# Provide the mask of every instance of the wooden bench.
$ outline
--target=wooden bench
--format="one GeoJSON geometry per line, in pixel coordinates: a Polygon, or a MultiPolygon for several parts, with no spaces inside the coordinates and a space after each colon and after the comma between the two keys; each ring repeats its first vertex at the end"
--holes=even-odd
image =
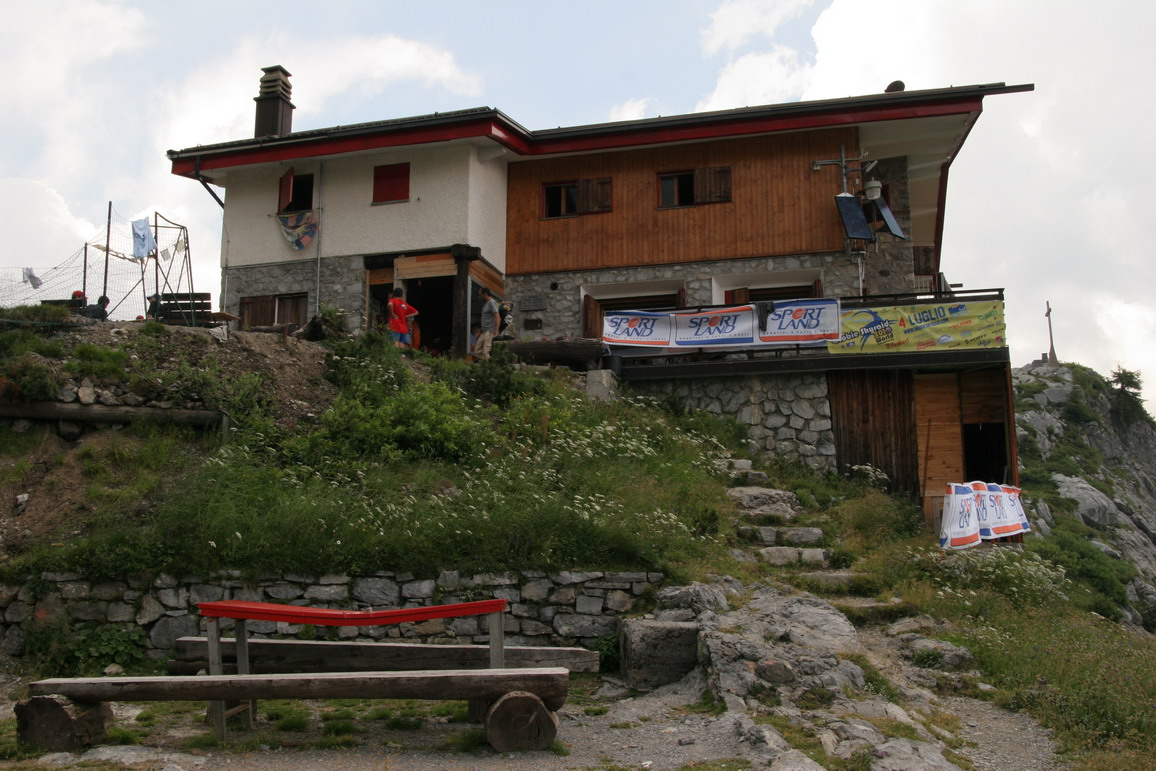
{"type": "MultiPolygon", "coordinates": [[[[439,670],[385,672],[74,678],[45,679],[28,684],[30,698],[15,705],[19,742],[54,751],[68,751],[102,741],[111,716],[108,701],[208,700],[220,703],[228,700],[365,698],[370,699],[445,699],[487,703],[484,721],[487,740],[496,750],[545,749],[557,738],[558,720],[554,712],[564,704],[569,690],[569,670],[559,667],[509,669],[439,670]],[[73,703],[65,704],[52,696],[64,696],[73,703]]],[[[223,739],[223,720],[217,734],[223,739]]]]}
{"type": "MultiPolygon", "coordinates": [[[[17,706],[19,740],[42,745],[54,735],[65,737],[50,746],[91,743],[95,735],[102,734],[108,700],[210,700],[209,719],[218,738],[225,737],[226,701],[243,702],[230,712],[240,715],[244,726],[251,727],[256,698],[403,698],[468,700],[472,712],[485,722],[487,739],[495,749],[545,749],[556,737],[558,721],[554,712],[564,703],[568,690],[568,669],[561,667],[506,668],[503,623],[507,600],[499,599],[445,605],[374,611],[340,610],[232,600],[201,603],[198,608],[208,621],[208,638],[203,638],[209,666],[209,676],[126,678],[62,678],[38,681],[28,686],[32,699],[17,706]],[[448,669],[443,667],[411,671],[317,672],[286,674],[251,674],[247,621],[258,620],[329,626],[358,626],[403,623],[473,615],[487,615],[489,624],[488,669],[448,669]],[[224,648],[229,641],[236,664],[237,675],[224,675],[224,648]],[[221,639],[220,620],[224,617],[235,621],[236,638],[231,641],[221,639]],[[60,696],[73,700],[70,706],[43,697],[60,696]]],[[[265,643],[298,641],[261,641],[253,647],[266,649],[265,643]]],[[[464,646],[440,646],[447,650],[464,646]]]]}
{"type": "Polygon", "coordinates": [[[157,320],[165,324],[187,326],[209,326],[217,323],[212,317],[211,293],[162,293],[160,297],[157,320]]]}
{"type": "MultiPolygon", "coordinates": [[[[383,671],[412,671],[444,668],[453,669],[478,669],[488,667],[489,646],[485,645],[429,644],[282,639],[248,640],[248,652],[251,671],[266,674],[285,673],[383,671]]],[[[510,668],[541,667],[563,667],[572,672],[595,673],[599,671],[599,652],[577,647],[508,646],[504,647],[505,667],[510,668]]],[[[166,661],[166,669],[169,675],[192,675],[202,670],[208,671],[208,639],[204,637],[184,637],[176,639],[172,659],[166,661]]],[[[229,638],[221,638],[222,663],[226,674],[236,673],[236,642],[229,638]]]]}

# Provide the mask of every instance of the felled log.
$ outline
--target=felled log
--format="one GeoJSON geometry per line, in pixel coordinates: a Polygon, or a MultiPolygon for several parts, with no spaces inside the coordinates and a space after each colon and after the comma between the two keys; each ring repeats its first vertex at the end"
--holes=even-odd
{"type": "Polygon", "coordinates": [[[49,752],[71,752],[102,742],[105,738],[107,727],[112,724],[113,717],[110,705],[106,703],[88,703],[74,702],[59,696],[39,696],[19,702],[14,707],[17,724],[18,743],[25,746],[33,746],[49,752]]]}
{"type": "Polygon", "coordinates": [[[531,693],[516,691],[505,694],[492,704],[487,712],[484,725],[487,742],[498,752],[547,749],[556,739],[559,726],[558,716],[546,708],[541,699],[531,693]]]}
{"type": "Polygon", "coordinates": [[[222,422],[222,413],[214,410],[167,409],[145,407],[91,405],[46,401],[20,403],[16,402],[0,402],[0,417],[42,420],[63,420],[77,422],[110,423],[127,423],[139,420],[149,420],[198,426],[216,426],[222,422]]]}

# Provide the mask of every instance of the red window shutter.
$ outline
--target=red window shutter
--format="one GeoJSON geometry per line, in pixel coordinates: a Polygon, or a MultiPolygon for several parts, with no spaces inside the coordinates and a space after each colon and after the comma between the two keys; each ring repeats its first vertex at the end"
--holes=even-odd
{"type": "Polygon", "coordinates": [[[676,299],[678,309],[688,308],[688,296],[686,288],[682,286],[677,292],[676,299]]]}
{"type": "Polygon", "coordinates": [[[816,298],[820,298],[824,297],[824,291],[822,281],[821,279],[816,279],[812,284],[810,297],[816,298]]]}
{"type": "Polygon", "coordinates": [[[294,169],[290,167],[280,179],[277,212],[286,212],[292,201],[294,169]]]}
{"type": "Polygon", "coordinates": [[[408,200],[410,196],[410,163],[405,163],[379,166],[374,168],[373,191],[372,201],[376,203],[408,200]]]}

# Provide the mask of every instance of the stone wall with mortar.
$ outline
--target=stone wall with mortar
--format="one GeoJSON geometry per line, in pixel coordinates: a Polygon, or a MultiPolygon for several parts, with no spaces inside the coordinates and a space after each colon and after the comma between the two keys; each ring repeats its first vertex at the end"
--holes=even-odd
{"type": "MultiPolygon", "coordinates": [[[[617,633],[620,617],[648,601],[664,578],[660,573],[634,572],[564,571],[553,573],[530,571],[464,575],[456,571],[443,571],[435,578],[418,578],[411,574],[383,571],[368,575],[269,575],[255,581],[243,581],[239,573],[229,572],[209,578],[160,576],[153,579],[93,582],[73,573],[46,573],[22,585],[0,586],[0,649],[11,655],[23,655],[28,623],[53,623],[138,626],[146,631],[149,656],[164,659],[178,637],[204,634],[204,624],[196,609],[199,602],[229,599],[351,609],[394,609],[498,598],[510,601],[504,621],[507,645],[559,645],[576,643],[590,646],[600,639],[617,633]]],[[[355,641],[404,640],[413,642],[481,644],[489,641],[484,616],[429,620],[421,623],[383,626],[317,628],[317,636],[355,641]]],[[[252,638],[295,637],[303,627],[281,622],[249,621],[252,638]]],[[[222,628],[232,629],[232,620],[222,619],[222,628]]]]}
{"type": "Polygon", "coordinates": [[[759,449],[779,455],[798,457],[814,469],[834,470],[836,466],[835,445],[825,374],[807,374],[699,378],[676,381],[641,381],[630,384],[635,393],[663,398],[674,397],[686,406],[733,418],[741,424],[750,426],[750,437],[759,449]]]}
{"type": "Polygon", "coordinates": [[[821,271],[825,295],[829,297],[859,295],[858,266],[849,256],[841,254],[804,254],[793,256],[618,268],[600,270],[555,272],[530,275],[508,275],[505,279],[505,299],[512,301],[519,314],[518,336],[528,335],[533,338],[580,337],[582,330],[582,289],[586,287],[653,282],[677,282],[686,289],[688,307],[716,305],[713,295],[714,277],[792,271],[821,271]],[[526,332],[522,325],[529,320],[541,321],[541,328],[526,332]]]}
{"type": "MultiPolygon", "coordinates": [[[[241,297],[295,294],[308,294],[308,311],[311,316],[316,309],[319,265],[315,258],[291,262],[226,268],[223,272],[223,309],[239,316],[241,297]]],[[[364,257],[323,257],[320,262],[320,305],[336,307],[346,312],[346,325],[351,330],[361,330],[365,290],[364,257]]]]}

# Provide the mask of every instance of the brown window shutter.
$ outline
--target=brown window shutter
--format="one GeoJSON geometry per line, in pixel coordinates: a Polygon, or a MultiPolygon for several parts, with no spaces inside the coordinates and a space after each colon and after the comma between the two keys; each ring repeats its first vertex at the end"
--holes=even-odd
{"type": "Polygon", "coordinates": [[[688,307],[688,300],[686,288],[682,286],[677,293],[677,306],[679,309],[688,307]]]}
{"type": "Polygon", "coordinates": [[[583,338],[601,339],[602,335],[603,314],[601,305],[596,298],[590,295],[586,295],[583,300],[583,338]]]}
{"type": "Polygon", "coordinates": [[[280,179],[279,184],[278,204],[277,209],[279,213],[287,210],[292,201],[294,169],[290,167],[280,179]]]}
{"type": "Polygon", "coordinates": [[[824,289],[821,279],[816,279],[812,284],[810,297],[816,298],[820,298],[824,297],[824,289]]]}
{"type": "Polygon", "coordinates": [[[275,323],[276,296],[272,295],[265,296],[253,296],[241,298],[240,303],[241,319],[240,324],[243,329],[257,326],[268,326],[275,323]]]}
{"type": "Polygon", "coordinates": [[[713,167],[696,169],[694,173],[695,204],[731,201],[730,167],[713,167]]]}
{"type": "Polygon", "coordinates": [[[582,179],[577,181],[577,205],[578,213],[583,214],[611,211],[612,202],[612,192],[611,177],[590,179],[582,179]]]}
{"type": "Polygon", "coordinates": [[[729,305],[742,305],[750,303],[750,289],[747,287],[741,287],[736,289],[725,291],[724,302],[729,305]]]}

